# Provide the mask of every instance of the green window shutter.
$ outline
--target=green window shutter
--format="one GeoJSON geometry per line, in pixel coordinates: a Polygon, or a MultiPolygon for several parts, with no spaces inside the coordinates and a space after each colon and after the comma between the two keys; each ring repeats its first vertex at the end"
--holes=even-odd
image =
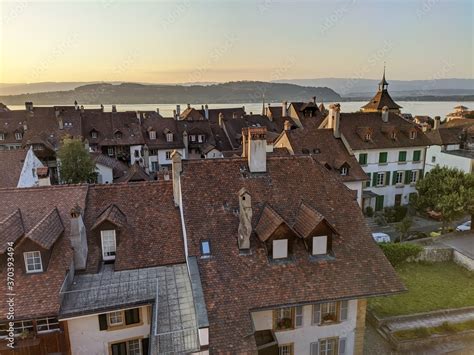
{"type": "Polygon", "coordinates": [[[397,176],[398,172],[396,171],[393,172],[392,181],[392,185],[396,185],[397,176]]]}
{"type": "Polygon", "coordinates": [[[386,172],[385,175],[385,179],[384,184],[385,186],[390,185],[390,172],[386,172]]]}
{"type": "Polygon", "coordinates": [[[415,151],[413,153],[413,161],[420,161],[421,155],[421,151],[419,150],[415,151]]]}
{"type": "Polygon", "coordinates": [[[363,153],[359,154],[359,164],[364,165],[368,164],[367,163],[367,155],[366,153],[363,153]]]}
{"type": "Polygon", "coordinates": [[[387,154],[389,153],[385,152],[381,152],[380,154],[379,152],[379,163],[386,163],[387,161],[387,154]]]}
{"type": "Polygon", "coordinates": [[[425,170],[421,169],[419,171],[419,178],[417,179],[421,179],[424,177],[423,173],[424,175],[424,171],[425,170]]]}
{"type": "Polygon", "coordinates": [[[400,151],[399,154],[399,162],[405,162],[406,160],[406,156],[407,152],[405,151],[400,151]]]}
{"type": "Polygon", "coordinates": [[[370,187],[371,179],[371,173],[367,173],[368,177],[368,181],[366,181],[366,187],[370,187]]]}
{"type": "Polygon", "coordinates": [[[375,186],[373,187],[377,186],[377,175],[378,175],[376,172],[374,173],[373,174],[372,186],[375,186]]]}
{"type": "Polygon", "coordinates": [[[405,170],[405,184],[409,184],[411,179],[411,171],[407,170],[406,172],[405,170]]]}
{"type": "Polygon", "coordinates": [[[99,314],[98,318],[99,322],[99,328],[102,332],[102,330],[106,330],[108,327],[107,319],[107,315],[105,314],[99,314]]]}

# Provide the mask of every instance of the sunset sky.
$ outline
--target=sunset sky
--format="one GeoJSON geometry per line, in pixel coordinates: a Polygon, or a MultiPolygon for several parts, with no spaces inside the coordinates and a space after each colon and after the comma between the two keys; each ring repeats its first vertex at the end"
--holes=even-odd
{"type": "Polygon", "coordinates": [[[248,0],[234,1],[219,0],[211,1],[188,0],[180,1],[127,1],[115,0],[38,2],[34,1],[5,2],[0,0],[0,82],[9,83],[52,81],[125,81],[167,83],[242,80],[271,80],[300,78],[345,77],[379,78],[385,60],[392,79],[473,78],[473,2],[469,0],[408,0],[386,1],[379,0],[307,1],[248,0]]]}

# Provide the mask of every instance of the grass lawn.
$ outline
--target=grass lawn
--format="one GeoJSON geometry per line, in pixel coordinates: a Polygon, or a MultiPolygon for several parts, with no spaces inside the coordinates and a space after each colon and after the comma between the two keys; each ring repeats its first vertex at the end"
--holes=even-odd
{"type": "Polygon", "coordinates": [[[398,295],[369,299],[369,307],[380,317],[385,317],[410,314],[436,310],[474,306],[474,274],[452,262],[430,263],[405,263],[395,268],[409,292],[398,295]]]}

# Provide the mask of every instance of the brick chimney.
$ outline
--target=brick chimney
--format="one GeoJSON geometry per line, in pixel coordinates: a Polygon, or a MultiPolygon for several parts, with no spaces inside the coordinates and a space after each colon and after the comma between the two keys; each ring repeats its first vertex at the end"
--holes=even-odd
{"type": "Polygon", "coordinates": [[[266,172],[266,148],[267,144],[266,139],[266,134],[267,130],[266,127],[248,127],[242,129],[243,149],[243,157],[247,158],[249,169],[252,173],[266,172]]]}
{"type": "Polygon", "coordinates": [[[172,161],[172,172],[173,190],[173,194],[174,202],[176,207],[180,206],[180,197],[181,193],[180,188],[181,188],[180,183],[180,177],[182,170],[182,160],[181,155],[178,151],[174,150],[171,155],[172,161]]]}
{"type": "Polygon", "coordinates": [[[207,103],[204,107],[205,117],[208,121],[209,118],[209,109],[207,103]]]}
{"type": "Polygon", "coordinates": [[[251,223],[252,219],[252,212],[251,197],[248,191],[243,187],[239,192],[239,218],[240,220],[238,230],[238,244],[240,250],[246,250],[250,249],[250,238],[252,231],[252,227],[251,223]]]}
{"type": "Polygon", "coordinates": [[[316,96],[313,96],[312,99],[313,99],[313,103],[316,104],[316,96]]]}
{"type": "Polygon", "coordinates": [[[440,125],[441,118],[439,117],[441,116],[435,116],[434,119],[434,125],[433,129],[435,130],[439,129],[440,125]]]}
{"type": "Polygon", "coordinates": [[[388,123],[389,119],[389,110],[387,106],[384,106],[382,109],[382,120],[384,123],[388,123]]]}
{"type": "Polygon", "coordinates": [[[33,110],[33,102],[25,102],[25,109],[30,112],[34,111],[33,110]]]}
{"type": "Polygon", "coordinates": [[[282,117],[284,117],[288,116],[288,112],[287,101],[284,101],[282,104],[282,117]]]}
{"type": "Polygon", "coordinates": [[[178,105],[180,104],[176,105],[176,113],[177,117],[179,117],[181,113],[180,109],[180,105],[178,105]]]}
{"type": "Polygon", "coordinates": [[[88,253],[88,249],[86,231],[82,216],[82,211],[80,207],[76,205],[70,212],[70,235],[71,245],[73,249],[74,265],[76,270],[82,270],[86,268],[86,265],[88,253]]]}
{"type": "Polygon", "coordinates": [[[112,112],[117,112],[117,109],[115,104],[113,104],[112,107],[112,112]]]}
{"type": "Polygon", "coordinates": [[[329,106],[328,123],[328,128],[329,128],[333,129],[333,133],[335,138],[340,138],[340,104],[332,104],[329,106]]]}

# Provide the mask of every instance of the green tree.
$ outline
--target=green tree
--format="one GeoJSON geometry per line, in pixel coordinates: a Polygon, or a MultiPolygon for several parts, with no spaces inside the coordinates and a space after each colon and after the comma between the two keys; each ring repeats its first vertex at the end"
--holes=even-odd
{"type": "Polygon", "coordinates": [[[399,221],[395,227],[396,229],[400,234],[400,242],[401,242],[408,237],[409,231],[412,225],[412,220],[409,216],[405,216],[400,222],[399,221]]]}
{"type": "Polygon", "coordinates": [[[65,138],[61,147],[58,153],[58,157],[60,161],[60,177],[63,182],[72,184],[81,183],[92,183],[96,181],[97,176],[95,164],[80,139],[65,138]]]}
{"type": "Polygon", "coordinates": [[[470,174],[466,174],[459,170],[450,168],[437,166],[426,175],[426,177],[418,181],[417,185],[418,195],[415,201],[415,207],[420,210],[430,209],[441,213],[443,232],[445,231],[449,223],[455,219],[461,217],[466,213],[471,213],[471,218],[474,211],[474,204],[473,200],[474,192],[474,177],[470,174]]]}

